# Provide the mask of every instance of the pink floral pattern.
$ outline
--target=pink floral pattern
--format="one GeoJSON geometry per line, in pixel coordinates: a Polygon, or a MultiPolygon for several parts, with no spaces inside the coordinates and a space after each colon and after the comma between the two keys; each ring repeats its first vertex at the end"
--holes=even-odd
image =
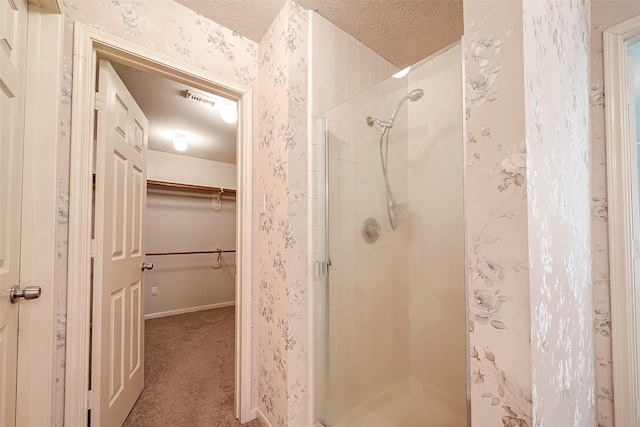
{"type": "Polygon", "coordinates": [[[522,4],[518,2],[467,2],[464,8],[465,21],[466,139],[467,164],[465,182],[465,189],[469,308],[471,391],[471,425],[490,426],[533,426],[529,330],[529,283],[527,229],[527,205],[524,119],[520,116],[524,103],[522,65],[522,4]]]}
{"type": "MultiPolygon", "coordinates": [[[[591,425],[594,418],[593,336],[589,326],[592,317],[591,296],[591,260],[588,221],[591,212],[606,218],[606,204],[599,194],[591,210],[586,204],[588,188],[588,152],[583,142],[587,139],[588,113],[585,109],[589,97],[596,106],[603,100],[600,85],[588,85],[588,29],[590,7],[588,3],[546,2],[504,2],[493,8],[491,2],[465,2],[467,133],[467,162],[466,189],[470,324],[472,425],[539,426],[559,423],[563,425],[591,425]],[[543,78],[550,73],[559,76],[551,83],[543,78]]],[[[605,332],[609,324],[600,304],[599,328],[605,332]]]]}
{"type": "MultiPolygon", "coordinates": [[[[523,103],[520,58],[522,10],[518,3],[491,9],[477,2],[465,2],[467,122],[467,199],[475,209],[468,211],[470,327],[472,378],[472,420],[478,425],[515,425],[516,420],[531,422],[532,410],[529,375],[522,375],[530,364],[528,350],[515,362],[506,357],[514,348],[529,349],[526,177],[523,164],[524,119],[501,121],[523,103]],[[508,389],[518,397],[517,404],[504,401],[508,389]]],[[[304,263],[304,196],[304,147],[302,110],[306,93],[306,53],[304,13],[289,3],[260,45],[260,70],[273,87],[265,88],[259,102],[272,105],[271,113],[260,117],[260,138],[255,138],[257,155],[256,193],[276,196],[267,200],[266,212],[255,219],[257,254],[271,238],[274,246],[256,268],[256,308],[261,322],[260,357],[272,365],[256,367],[255,385],[260,381],[261,393],[253,398],[277,425],[287,425],[292,417],[302,420],[309,387],[300,373],[306,365],[304,330],[298,331],[291,325],[295,319],[305,325],[305,314],[297,309],[305,305],[305,275],[296,269],[304,263]],[[271,102],[267,97],[276,87],[288,96],[284,104],[271,102]],[[281,68],[268,66],[278,56],[288,57],[288,64],[280,63],[281,68]],[[274,190],[285,183],[293,184],[284,195],[274,190]],[[285,144],[286,150],[275,150],[273,144],[285,144]],[[270,339],[274,344],[273,354],[267,351],[270,339]],[[293,120],[280,116],[296,112],[293,120]],[[297,308],[288,311],[289,300],[297,308]]],[[[64,11],[67,17],[60,134],[59,181],[59,266],[57,406],[56,426],[63,425],[66,287],[70,103],[72,99],[72,22],[82,22],[256,88],[258,77],[258,45],[253,43],[173,2],[146,0],[125,1],[102,0],[93,2],[64,1],[64,11]]],[[[604,96],[601,34],[604,29],[640,13],[638,2],[593,1],[590,89],[591,114],[592,228],[597,415],[599,427],[614,427],[611,368],[604,121],[604,96]]],[[[548,330],[546,309],[539,305],[535,314],[540,321],[540,343],[548,330]]],[[[543,238],[540,254],[545,254],[549,245],[543,238]]]]}
{"type": "MultiPolygon", "coordinates": [[[[56,426],[64,426],[64,400],[67,270],[68,240],[69,174],[70,168],[69,161],[72,93],[73,23],[80,22],[170,56],[249,86],[256,87],[258,74],[257,44],[238,35],[232,31],[206,19],[176,2],[145,0],[122,1],[116,0],[80,1],[64,0],[63,6],[66,22],[64,41],[63,77],[61,99],[61,115],[58,164],[59,178],[59,190],[58,311],[58,332],[56,362],[56,426]]],[[[258,361],[254,361],[254,371],[257,378],[258,361]]],[[[258,398],[256,393],[253,397],[256,407],[258,398]]]]}
{"type": "Polygon", "coordinates": [[[258,382],[259,408],[274,427],[309,425],[308,345],[307,240],[307,74],[308,14],[295,3],[289,1],[278,15],[259,44],[259,141],[254,165],[259,172],[257,195],[266,197],[266,208],[258,217],[258,232],[255,238],[258,268],[254,277],[261,284],[258,299],[259,323],[258,351],[260,368],[258,382]]]}

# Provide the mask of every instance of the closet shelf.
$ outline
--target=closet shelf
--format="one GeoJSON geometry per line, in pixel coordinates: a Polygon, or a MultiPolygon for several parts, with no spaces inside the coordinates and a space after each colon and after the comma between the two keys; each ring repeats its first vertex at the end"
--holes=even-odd
{"type": "Polygon", "coordinates": [[[219,253],[217,254],[226,253],[235,253],[235,250],[226,250],[216,249],[218,250],[204,251],[195,251],[173,252],[162,252],[150,253],[146,253],[146,256],[153,256],[174,255],[178,255],[201,254],[212,254],[219,253]]]}
{"type": "Polygon", "coordinates": [[[214,192],[219,193],[225,195],[236,195],[236,190],[227,188],[219,187],[202,186],[198,185],[186,184],[152,180],[147,180],[147,185],[155,186],[160,187],[165,187],[179,189],[184,189],[201,191],[214,192]]]}

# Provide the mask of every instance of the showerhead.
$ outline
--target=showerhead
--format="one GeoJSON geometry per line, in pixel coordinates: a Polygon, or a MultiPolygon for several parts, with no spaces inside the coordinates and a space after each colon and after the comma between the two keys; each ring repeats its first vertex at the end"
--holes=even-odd
{"type": "Polygon", "coordinates": [[[400,108],[407,100],[414,102],[422,98],[425,92],[421,89],[415,89],[406,95],[400,100],[390,116],[389,123],[393,123],[400,108]]]}
{"type": "Polygon", "coordinates": [[[414,102],[422,98],[424,94],[424,91],[421,89],[415,89],[407,94],[406,96],[410,101],[414,102]]]}

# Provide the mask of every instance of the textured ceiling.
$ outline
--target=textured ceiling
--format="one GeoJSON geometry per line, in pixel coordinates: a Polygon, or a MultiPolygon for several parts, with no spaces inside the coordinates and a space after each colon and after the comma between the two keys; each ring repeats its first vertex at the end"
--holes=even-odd
{"type": "Polygon", "coordinates": [[[462,0],[442,1],[430,0],[295,0],[301,5],[318,13],[393,64],[401,68],[414,64],[460,39],[463,33],[462,0]]]}
{"type": "Polygon", "coordinates": [[[266,32],[268,28],[284,5],[285,0],[176,0],[177,2],[249,39],[258,42],[266,32]]]}
{"type": "Polygon", "coordinates": [[[149,149],[235,164],[236,160],[236,132],[237,124],[226,124],[220,117],[220,101],[213,107],[186,99],[185,94],[187,90],[204,93],[186,85],[119,64],[112,63],[114,68],[142,110],[149,121],[149,149]],[[184,153],[177,152],[173,147],[173,137],[177,132],[186,135],[189,147],[184,153]]]}
{"type": "MultiPolygon", "coordinates": [[[[395,65],[401,68],[411,65],[438,51],[460,39],[463,33],[462,0],[294,0],[304,7],[315,11],[395,65]]],[[[178,2],[212,20],[254,41],[258,42],[284,4],[285,0],[177,0],[178,2]]]]}

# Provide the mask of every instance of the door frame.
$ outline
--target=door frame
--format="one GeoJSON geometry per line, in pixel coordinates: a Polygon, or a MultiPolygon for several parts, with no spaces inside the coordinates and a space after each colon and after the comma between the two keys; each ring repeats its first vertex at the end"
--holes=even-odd
{"type": "Polygon", "coordinates": [[[634,291],[640,292],[640,283],[634,283],[633,203],[637,202],[632,195],[634,172],[632,168],[635,163],[634,154],[630,151],[627,82],[627,44],[640,36],[640,15],[608,29],[603,32],[606,100],[605,104],[606,124],[607,186],[608,198],[610,283],[611,299],[613,394],[615,399],[614,412],[616,424],[628,426],[638,425],[638,397],[636,339],[638,332],[636,325],[636,312],[634,291]]]}
{"type": "Polygon", "coordinates": [[[41,296],[36,300],[20,303],[18,318],[19,327],[16,423],[21,426],[54,426],[56,422],[56,405],[56,360],[58,313],[58,185],[57,152],[58,147],[62,74],[64,18],[57,0],[29,0],[27,38],[27,69],[26,76],[22,203],[21,226],[20,287],[35,285],[42,288],[41,296]]]}
{"type": "Polygon", "coordinates": [[[93,146],[95,81],[98,58],[109,59],[207,91],[216,93],[238,102],[239,114],[237,150],[237,216],[236,243],[239,255],[237,259],[236,293],[235,394],[235,415],[242,423],[252,419],[251,396],[251,248],[252,226],[251,216],[252,184],[252,141],[253,93],[252,88],[78,22],[74,22],[73,85],[69,222],[69,264],[68,275],[66,367],[74,367],[65,371],[65,425],[86,425],[90,396],[88,390],[90,342],[91,283],[92,183],[93,146]]]}

